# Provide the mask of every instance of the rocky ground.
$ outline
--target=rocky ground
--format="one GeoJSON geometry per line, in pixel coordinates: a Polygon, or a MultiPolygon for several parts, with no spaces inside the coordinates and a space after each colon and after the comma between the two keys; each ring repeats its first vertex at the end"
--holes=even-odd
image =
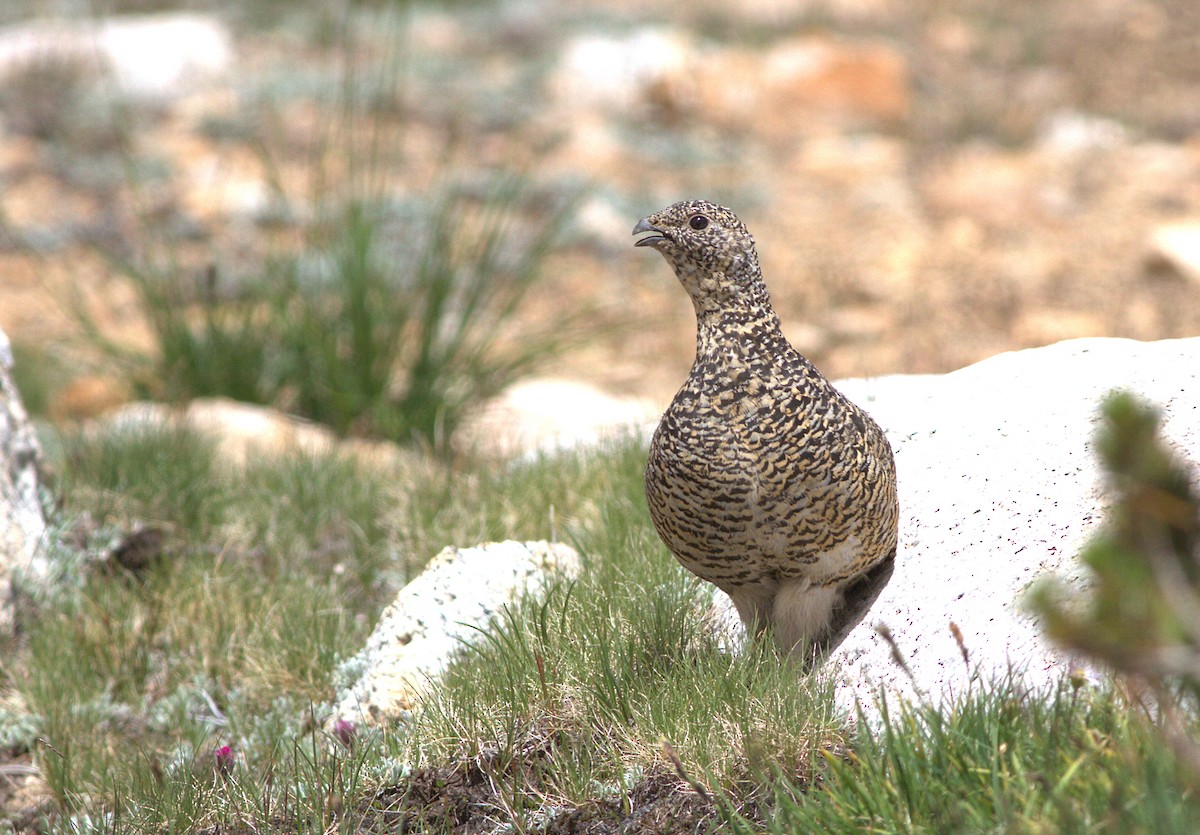
{"type": "MultiPolygon", "coordinates": [[[[400,200],[421,200],[432,182],[504,167],[523,169],[546,195],[587,187],[575,234],[551,260],[546,287],[520,314],[532,326],[556,321],[564,311],[598,306],[603,328],[543,371],[661,407],[687,371],[693,326],[688,302],[659,258],[632,248],[629,231],[638,218],[679,198],[707,196],[736,208],[756,233],[769,285],[791,339],[832,377],[949,371],[1003,351],[1083,336],[1118,336],[1149,340],[1200,334],[1200,10],[1194,0],[965,0],[775,0],[746,11],[703,0],[660,12],[632,2],[513,2],[416,6],[402,27],[363,11],[345,31],[338,16],[302,6],[264,22],[232,9],[170,19],[166,29],[140,23],[103,30],[100,44],[48,55],[77,34],[31,26],[48,5],[19,0],[0,11],[0,326],[50,383],[44,406],[58,418],[87,417],[130,397],[117,373],[88,349],[70,305],[82,298],[108,338],[147,346],[151,335],[125,278],[129,270],[156,259],[181,280],[198,282],[213,263],[234,283],[303,236],[318,179],[351,180],[344,151],[364,124],[380,132],[379,181],[400,200]],[[339,120],[348,63],[369,75],[390,60],[399,67],[351,126],[339,120]]],[[[461,778],[467,801],[477,789],[479,770],[450,775],[429,772],[430,787],[461,778]]],[[[674,786],[670,775],[650,775],[648,809],[674,786]]],[[[940,620],[905,645],[932,634],[953,655],[940,620]]],[[[944,412],[910,423],[934,427],[954,417],[944,412]]],[[[1057,387],[1043,380],[1033,393],[1055,399],[1057,387]]],[[[620,810],[579,811],[601,819],[620,810]]],[[[1033,394],[1024,416],[1040,408],[1033,394]]]]}
{"type": "Polygon", "coordinates": [[[346,31],[329,12],[297,11],[266,24],[233,13],[191,17],[173,33],[112,35],[122,94],[93,83],[98,69],[75,52],[64,65],[29,53],[29,15],[5,12],[12,28],[0,32],[0,293],[0,325],[20,348],[36,348],[57,368],[49,407],[61,417],[92,414],[126,397],[108,369],[88,362],[66,300],[83,295],[111,335],[140,344],[150,338],[122,275],[131,263],[168,254],[181,276],[198,278],[209,263],[236,279],[297,236],[307,219],[295,210],[317,176],[353,177],[341,158],[336,90],[350,52],[363,76],[392,59],[403,64],[368,113],[382,138],[381,183],[415,200],[437,178],[507,166],[524,168],[547,193],[588,186],[575,237],[551,260],[549,283],[521,315],[542,324],[571,309],[598,305],[607,324],[580,349],[554,359],[547,372],[660,403],[667,401],[689,364],[693,326],[689,304],[659,259],[632,249],[629,231],[638,218],[681,197],[706,196],[736,208],[756,234],[770,288],[792,340],[832,377],[950,370],[1004,350],[1097,335],[1152,339],[1200,334],[1200,8],[1190,0],[1049,0],[1043,2],[844,0],[758,4],[753,12],[700,1],[659,13],[641,4],[612,0],[599,4],[538,2],[416,7],[402,27],[365,13],[346,31]]]}

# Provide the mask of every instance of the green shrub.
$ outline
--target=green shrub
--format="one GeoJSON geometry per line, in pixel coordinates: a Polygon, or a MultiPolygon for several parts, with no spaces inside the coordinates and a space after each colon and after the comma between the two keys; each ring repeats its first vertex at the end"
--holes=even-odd
{"type": "Polygon", "coordinates": [[[1158,411],[1127,394],[1117,392],[1105,401],[1096,446],[1114,498],[1104,526],[1080,555],[1093,580],[1088,591],[1072,598],[1058,582],[1045,582],[1034,589],[1030,604],[1045,620],[1048,633],[1063,645],[1098,659],[1120,673],[1133,674],[1158,686],[1181,684],[1192,697],[1200,696],[1200,498],[1191,482],[1192,470],[1160,439],[1158,411]]]}

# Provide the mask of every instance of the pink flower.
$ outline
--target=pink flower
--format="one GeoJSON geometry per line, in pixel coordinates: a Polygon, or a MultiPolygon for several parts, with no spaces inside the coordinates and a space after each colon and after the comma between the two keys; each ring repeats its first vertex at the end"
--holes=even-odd
{"type": "Polygon", "coordinates": [[[227,745],[223,745],[214,751],[214,758],[216,770],[223,778],[227,778],[231,775],[234,765],[235,758],[231,747],[227,745]]]}
{"type": "Polygon", "coordinates": [[[357,734],[357,729],[354,723],[345,719],[339,718],[333,725],[332,733],[335,739],[344,746],[347,750],[353,750],[354,745],[357,734]]]}

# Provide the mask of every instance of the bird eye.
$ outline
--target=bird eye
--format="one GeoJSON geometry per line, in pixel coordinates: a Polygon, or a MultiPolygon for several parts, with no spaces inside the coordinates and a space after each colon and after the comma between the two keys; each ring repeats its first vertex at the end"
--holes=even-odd
{"type": "Polygon", "coordinates": [[[692,216],[689,221],[689,224],[691,228],[698,231],[706,228],[709,223],[708,219],[702,215],[698,214],[692,216]]]}

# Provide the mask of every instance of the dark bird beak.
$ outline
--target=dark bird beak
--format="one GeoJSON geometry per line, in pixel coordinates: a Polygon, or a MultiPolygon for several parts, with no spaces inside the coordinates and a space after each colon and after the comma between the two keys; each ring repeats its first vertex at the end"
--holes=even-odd
{"type": "Polygon", "coordinates": [[[635,247],[646,246],[654,246],[662,242],[667,240],[663,230],[653,225],[649,222],[649,218],[642,218],[635,226],[631,233],[635,235],[646,232],[655,233],[645,237],[641,238],[634,243],[635,247]]]}

